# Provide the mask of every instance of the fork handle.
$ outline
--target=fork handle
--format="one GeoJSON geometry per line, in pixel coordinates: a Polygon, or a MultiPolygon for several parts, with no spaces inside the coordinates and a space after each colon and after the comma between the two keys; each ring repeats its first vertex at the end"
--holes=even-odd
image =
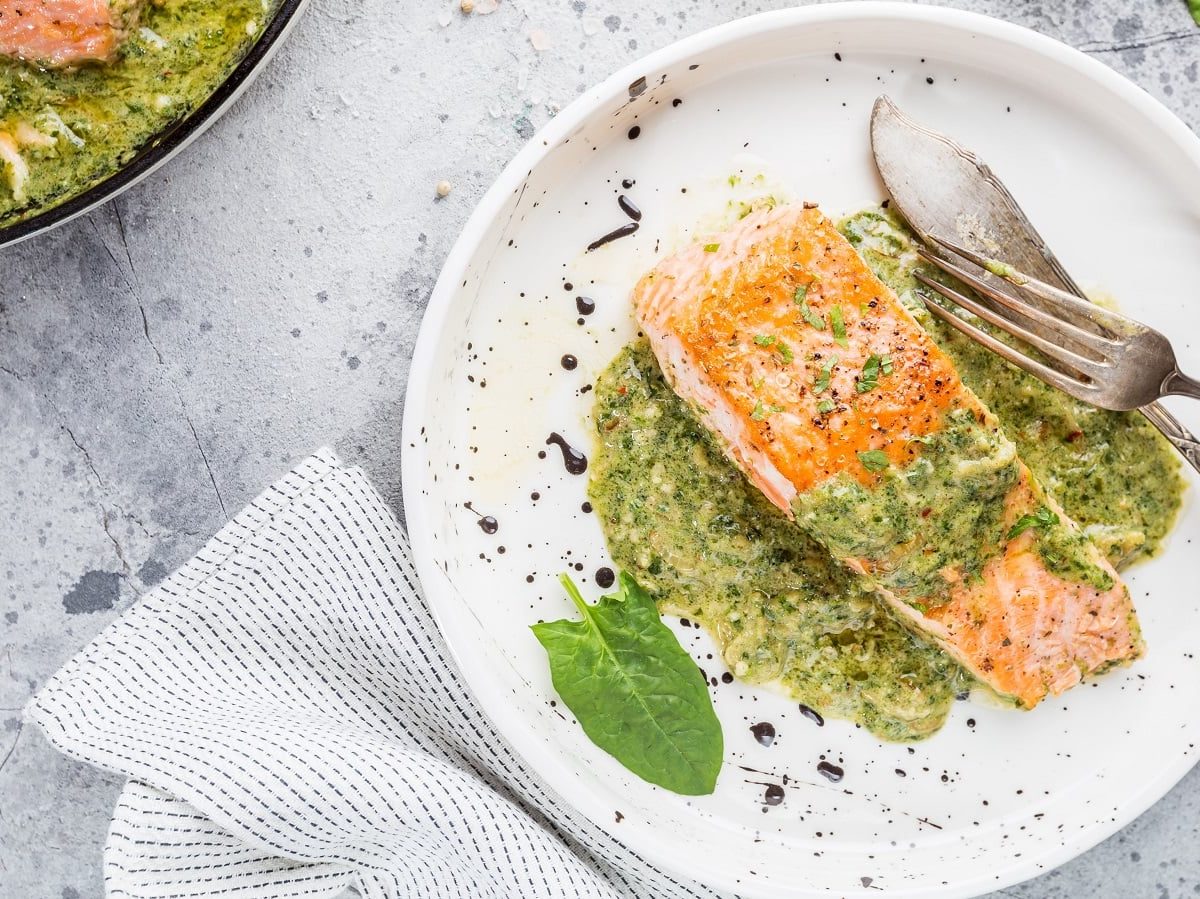
{"type": "MultiPolygon", "coordinates": [[[[1157,402],[1140,408],[1142,413],[1180,453],[1196,471],[1200,473],[1200,440],[1186,428],[1167,410],[1157,402]]],[[[1188,378],[1194,392],[1189,394],[1200,399],[1200,386],[1188,378]]]]}
{"type": "Polygon", "coordinates": [[[1164,381],[1161,387],[1161,395],[1181,395],[1193,398],[1200,399],[1200,383],[1184,374],[1176,368],[1164,381]]]}

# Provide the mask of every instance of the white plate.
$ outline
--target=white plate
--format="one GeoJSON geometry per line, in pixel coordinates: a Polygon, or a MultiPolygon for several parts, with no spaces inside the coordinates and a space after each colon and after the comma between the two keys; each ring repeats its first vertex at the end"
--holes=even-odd
{"type": "MultiPolygon", "coordinates": [[[[1191,500],[1164,555],[1129,572],[1150,650],[1145,660],[1024,714],[960,702],[941,734],[912,748],[884,744],[843,721],[816,728],[787,700],[767,690],[724,684],[712,690],[726,732],[727,758],[715,795],[690,800],[647,786],[589,743],[578,726],[554,707],[545,654],[527,629],[530,622],[573,614],[555,576],[575,563],[591,596],[593,571],[607,560],[598,523],[582,511],[586,478],[568,474],[547,435],[554,430],[590,453],[590,395],[582,391],[633,332],[626,295],[636,276],[730,198],[729,173],[760,168],[794,197],[817,200],[829,214],[853,211],[884,197],[868,155],[867,122],[872,100],[885,90],[908,112],[977,149],[999,171],[1075,278],[1116,295],[1126,309],[1175,336],[1185,368],[1200,372],[1193,302],[1200,274],[1200,143],[1157,102],[1095,61],[1035,33],[979,16],[940,8],[858,3],[788,10],[734,22],[661,50],[586,94],[551,122],[509,166],[475,212],[447,261],[421,330],[407,400],[403,481],[406,512],[426,594],[467,681],[486,711],[532,767],[577,808],[626,843],[669,869],[748,896],[870,895],[967,896],[1009,885],[1060,864],[1115,831],[1165,793],[1193,764],[1200,719],[1200,662],[1192,654],[1200,619],[1194,567],[1200,512],[1191,500]],[[623,191],[645,212],[640,232],[585,256],[580,253],[592,239],[627,221],[614,200],[623,191]],[[788,778],[785,803],[766,809],[761,783],[788,778]],[[779,738],[767,749],[747,729],[758,720],[775,723],[779,738]],[[815,770],[822,755],[846,769],[836,787],[815,770]],[[484,534],[466,503],[499,520],[498,533],[484,534]],[[598,309],[579,326],[574,297],[594,297],[598,309]],[[581,360],[573,373],[559,367],[564,352],[581,360]]],[[[699,630],[677,630],[711,677],[724,671],[699,630]]],[[[1193,428],[1200,428],[1196,404],[1174,407],[1193,428]]]]}

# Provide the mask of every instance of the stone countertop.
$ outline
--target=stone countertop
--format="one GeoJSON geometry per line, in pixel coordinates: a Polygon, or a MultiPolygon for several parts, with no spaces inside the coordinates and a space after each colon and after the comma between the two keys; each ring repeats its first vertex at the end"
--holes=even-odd
{"type": "MultiPolygon", "coordinates": [[[[120,778],[66,760],[20,719],[21,708],[46,678],[96,633],[190,555],[256,493],[317,446],[330,443],[349,462],[360,464],[401,514],[398,438],[407,372],[420,317],[443,259],[470,211],[509,158],[558,108],[623,64],[699,29],[786,3],[750,0],[503,0],[494,15],[460,15],[456,0],[316,0],[276,60],[228,115],[178,159],[121,198],[49,235],[0,252],[0,505],[7,511],[0,538],[0,894],[73,899],[102,896],[101,849],[120,778]],[[437,200],[434,186],[443,179],[454,185],[449,197],[437,200]],[[536,51],[529,34],[540,29],[550,46],[536,51]]],[[[1141,85],[1195,128],[1200,122],[1200,33],[1180,0],[957,0],[953,4],[1023,24],[1085,50],[1141,85]]],[[[1200,772],[1194,772],[1160,803],[1123,831],[1059,871],[1001,893],[1024,899],[1076,896],[1175,897],[1200,893],[1200,772]]]]}

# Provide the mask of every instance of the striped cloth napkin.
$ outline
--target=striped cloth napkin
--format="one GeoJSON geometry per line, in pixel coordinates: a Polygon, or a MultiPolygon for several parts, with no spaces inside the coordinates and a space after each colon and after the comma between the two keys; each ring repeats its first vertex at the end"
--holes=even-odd
{"type": "Polygon", "coordinates": [[[530,772],[479,711],[458,676],[420,593],[405,534],[362,473],[323,449],[266,491],[226,526],[190,561],[98,636],[33,698],[26,713],[62,752],[129,777],[116,807],[103,862],[109,897],[282,899],[337,896],[350,886],[369,899],[389,897],[710,897],[716,894],[658,870],[568,807],[530,772]]]}

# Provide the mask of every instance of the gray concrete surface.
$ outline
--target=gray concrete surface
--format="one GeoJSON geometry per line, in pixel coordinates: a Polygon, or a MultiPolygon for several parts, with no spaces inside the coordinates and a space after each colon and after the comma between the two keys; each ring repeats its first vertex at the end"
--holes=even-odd
{"type": "MultiPolygon", "coordinates": [[[[77,899],[101,896],[100,853],[119,778],[61,759],[19,715],[26,700],[64,660],[191,553],[261,488],[316,446],[327,443],[365,468],[398,510],[401,401],[417,325],[442,260],[476,200],[526,138],[577,93],[629,60],[702,28],[784,3],[737,0],[504,0],[492,16],[460,16],[456,0],[317,0],[271,68],[222,122],[165,170],[114,203],[44,238],[0,252],[0,753],[0,896],[77,899]],[[444,177],[455,185],[447,200],[434,200],[434,184],[444,177]],[[537,27],[553,45],[536,53],[528,37],[537,27]]],[[[960,0],[955,4],[1006,18],[1084,48],[1161,99],[1194,128],[1200,121],[1200,34],[1180,0],[960,0]]],[[[1014,897],[1175,897],[1200,894],[1200,773],[1193,773],[1163,801],[1120,834],[1058,871],[1003,893],[1014,897]]]]}

